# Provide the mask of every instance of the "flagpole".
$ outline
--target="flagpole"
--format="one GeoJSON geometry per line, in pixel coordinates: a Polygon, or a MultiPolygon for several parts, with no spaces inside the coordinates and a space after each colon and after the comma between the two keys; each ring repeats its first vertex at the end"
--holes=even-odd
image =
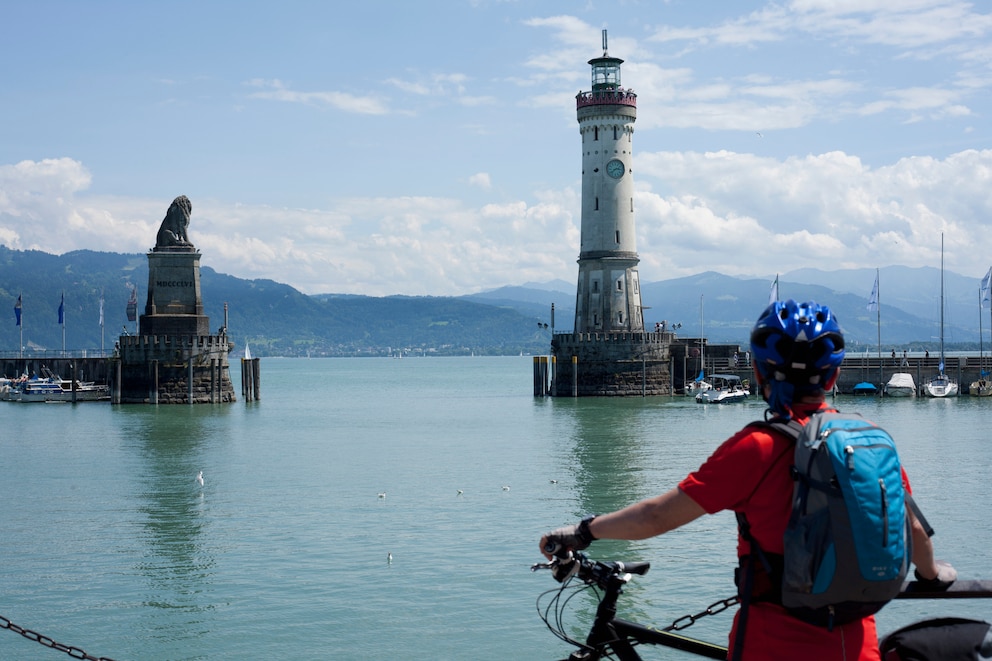
{"type": "MultiPolygon", "coordinates": [[[[880,394],[884,388],[881,352],[880,327],[880,307],[877,289],[876,290],[876,309],[877,339],[879,366],[880,376],[879,391],[880,394]]],[[[879,269],[876,267],[876,286],[879,281],[879,269]]]]}
{"type": "Polygon", "coordinates": [[[62,345],[63,343],[62,353],[63,359],[66,354],[66,336],[65,321],[64,298],[64,290],[62,293],[61,302],[59,310],[59,321],[62,326],[62,345]]]}

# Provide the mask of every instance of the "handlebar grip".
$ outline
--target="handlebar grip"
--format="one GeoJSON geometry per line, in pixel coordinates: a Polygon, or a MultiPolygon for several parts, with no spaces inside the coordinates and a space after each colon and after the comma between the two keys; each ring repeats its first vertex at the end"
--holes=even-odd
{"type": "Polygon", "coordinates": [[[617,562],[618,569],[622,572],[625,572],[633,574],[642,575],[646,574],[650,568],[650,562],[617,562]]]}

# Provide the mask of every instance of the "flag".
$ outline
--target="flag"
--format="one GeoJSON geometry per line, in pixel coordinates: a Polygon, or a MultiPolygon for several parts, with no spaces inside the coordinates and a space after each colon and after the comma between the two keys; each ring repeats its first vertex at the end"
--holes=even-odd
{"type": "Polygon", "coordinates": [[[866,308],[868,312],[878,312],[878,289],[879,283],[878,278],[878,274],[876,274],[876,278],[872,289],[869,298],[866,308]]]}
{"type": "Polygon", "coordinates": [[[16,326],[21,326],[22,302],[20,294],[14,307],[14,311],[16,319],[16,326]]]}
{"type": "Polygon", "coordinates": [[[59,308],[58,309],[58,321],[59,325],[64,324],[64,292],[63,292],[59,308]]]}
{"type": "Polygon", "coordinates": [[[776,303],[779,299],[779,280],[777,274],[775,279],[771,286],[769,296],[769,304],[776,303]]]}
{"type": "Polygon", "coordinates": [[[136,312],[137,298],[136,287],[132,287],[132,290],[126,308],[127,320],[132,322],[136,321],[136,312]]]}
{"type": "Polygon", "coordinates": [[[99,303],[99,324],[102,328],[104,325],[104,298],[102,292],[101,297],[99,303]]]}
{"type": "Polygon", "coordinates": [[[981,307],[984,308],[992,306],[992,267],[990,267],[989,271],[983,279],[981,283],[981,307]]]}

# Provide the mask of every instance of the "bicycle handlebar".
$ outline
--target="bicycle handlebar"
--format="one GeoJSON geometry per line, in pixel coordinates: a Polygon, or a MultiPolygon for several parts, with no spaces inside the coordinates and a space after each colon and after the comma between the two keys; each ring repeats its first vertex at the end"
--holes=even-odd
{"type": "Polygon", "coordinates": [[[624,583],[629,580],[631,574],[643,575],[647,573],[651,566],[649,562],[593,561],[583,553],[565,552],[564,557],[556,556],[550,563],[537,563],[531,567],[532,571],[537,571],[541,569],[550,569],[554,577],[558,582],[562,582],[570,576],[575,575],[585,583],[596,585],[605,589],[612,580],[617,579],[624,583]]]}

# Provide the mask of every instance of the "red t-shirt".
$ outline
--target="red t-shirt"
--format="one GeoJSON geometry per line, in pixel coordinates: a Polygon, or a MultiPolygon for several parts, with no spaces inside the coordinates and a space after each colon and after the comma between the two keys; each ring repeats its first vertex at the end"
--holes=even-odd
{"type": "MultiPolygon", "coordinates": [[[[764,551],[783,554],[783,536],[789,517],[794,484],[789,471],[794,454],[792,438],[765,428],[745,428],[723,443],[702,465],[679,484],[679,488],[710,514],[725,510],[744,513],[751,527],[751,534],[764,551]]],[[[789,615],[780,605],[760,602],[751,603],[742,659],[750,661],[880,661],[874,617],[870,617],[843,625],[836,625],[832,630],[805,623],[789,615]]],[[[796,419],[803,424],[814,409],[796,410],[796,419]]],[[[748,543],[738,535],[738,556],[748,554],[748,543]]],[[[730,646],[735,642],[737,617],[730,635],[730,646]]]]}

